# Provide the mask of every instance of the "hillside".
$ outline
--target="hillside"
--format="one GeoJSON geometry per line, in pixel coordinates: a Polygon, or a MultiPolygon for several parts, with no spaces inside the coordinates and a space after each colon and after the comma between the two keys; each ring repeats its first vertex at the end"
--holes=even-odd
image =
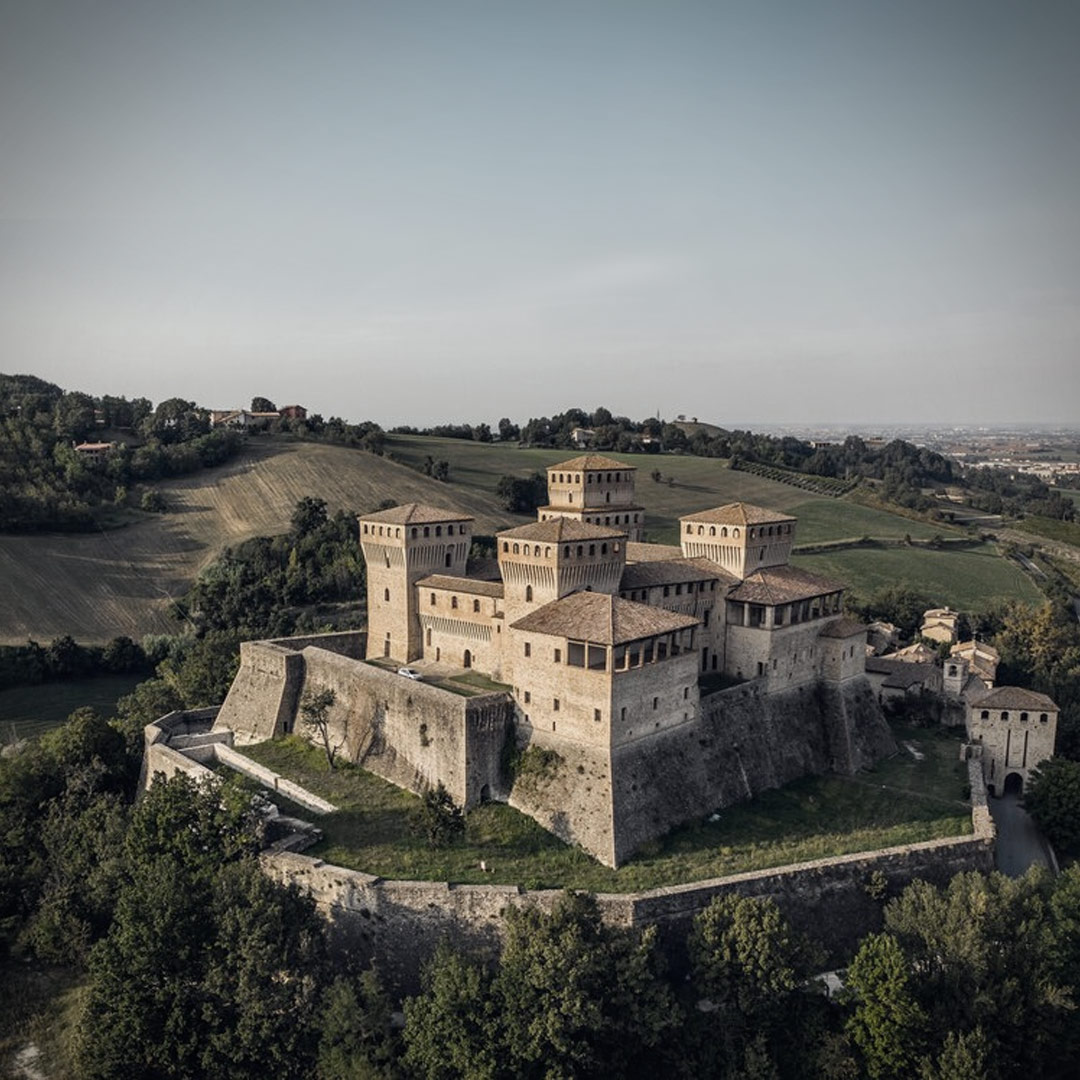
{"type": "Polygon", "coordinates": [[[326,499],[331,509],[372,509],[384,500],[418,500],[456,507],[477,516],[477,531],[489,532],[511,520],[497,511],[493,500],[466,489],[451,489],[400,464],[357,450],[321,444],[253,441],[244,456],[224,466],[158,486],[165,495],[171,512],[118,530],[94,534],[52,534],[29,536],[0,536],[0,643],[23,643],[29,635],[41,641],[67,633],[85,642],[104,641],[120,633],[136,637],[155,632],[175,632],[178,626],[168,615],[169,601],[183,594],[201,568],[223,547],[255,536],[286,531],[294,504],[305,495],[315,494],[326,499]]]}
{"type": "MultiPolygon", "coordinates": [[[[486,534],[527,519],[506,514],[497,503],[494,490],[502,474],[526,475],[571,456],[564,450],[537,450],[451,439],[395,435],[388,438],[386,458],[338,446],[273,439],[253,440],[242,457],[226,465],[161,485],[171,512],[105,534],[0,536],[0,643],[21,643],[29,636],[45,641],[67,632],[85,642],[104,641],[122,632],[137,638],[146,633],[176,631],[177,625],[168,615],[169,601],[183,595],[200,570],[225,546],[256,536],[285,532],[296,500],[311,493],[327,500],[330,509],[368,510],[385,501],[423,501],[468,512],[476,517],[476,532],[486,534]],[[428,456],[450,463],[450,483],[440,483],[416,471],[428,456]]],[[[810,496],[798,488],[728,468],[723,459],[637,455],[628,460],[638,467],[638,498],[646,510],[648,537],[656,542],[676,542],[680,514],[742,499],[798,515],[800,543],[870,536],[923,538],[951,531],[839,499],[810,496]]],[[[1033,599],[1031,584],[989,550],[953,582],[951,555],[907,549],[902,560],[905,579],[930,585],[938,602],[974,606],[980,569],[987,575],[986,597],[1004,595],[1033,599]]],[[[853,550],[830,553],[827,568],[864,593],[882,580],[877,552],[853,550]]]]}

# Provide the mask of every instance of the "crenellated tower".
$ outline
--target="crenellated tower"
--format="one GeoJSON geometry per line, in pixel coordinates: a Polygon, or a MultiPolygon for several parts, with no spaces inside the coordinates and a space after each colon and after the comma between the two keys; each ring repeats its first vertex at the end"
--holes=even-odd
{"type": "Polygon", "coordinates": [[[548,496],[549,504],[538,509],[538,519],[542,522],[554,519],[565,518],[606,528],[619,528],[632,542],[644,539],[644,509],[635,502],[635,468],[600,455],[584,455],[547,468],[548,496]]]}
{"type": "Polygon", "coordinates": [[[680,540],[684,557],[706,557],[740,579],[763,569],[788,565],[790,558],[797,518],[746,503],[733,503],[680,518],[680,540]]]}
{"type": "Polygon", "coordinates": [[[368,621],[367,658],[387,658],[406,664],[422,655],[421,630],[417,612],[416,581],[431,574],[464,575],[471,543],[473,519],[469,516],[416,503],[411,503],[359,517],[361,545],[366,564],[368,621]]]}
{"type": "Polygon", "coordinates": [[[555,518],[497,533],[499,566],[504,588],[505,616],[510,623],[546,604],[580,590],[616,595],[625,564],[626,533],[619,529],[582,523],[569,518],[555,518]]]}

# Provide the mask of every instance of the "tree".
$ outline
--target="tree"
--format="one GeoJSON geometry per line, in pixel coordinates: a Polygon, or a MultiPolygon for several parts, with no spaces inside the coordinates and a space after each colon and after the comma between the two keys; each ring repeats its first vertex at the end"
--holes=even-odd
{"type": "Polygon", "coordinates": [[[140,503],[140,507],[143,511],[153,513],[163,513],[167,508],[166,500],[161,492],[155,489],[148,489],[142,496],[140,503]]]}
{"type": "Polygon", "coordinates": [[[327,502],[319,497],[305,496],[297,502],[290,520],[291,530],[298,537],[307,536],[325,525],[328,519],[327,502]]]}
{"type": "Polygon", "coordinates": [[[318,1080],[367,1080],[394,1075],[399,1048],[392,1026],[392,1005],[374,970],[369,968],[356,979],[340,976],[327,987],[323,997],[316,1074],[318,1080]]]}
{"type": "Polygon", "coordinates": [[[329,712],[337,700],[333,688],[326,688],[316,691],[309,688],[303,694],[300,704],[301,724],[317,735],[325,751],[328,767],[332,771],[335,767],[335,758],[344,743],[344,737],[338,744],[333,744],[331,738],[329,712]]]}
{"type": "Polygon", "coordinates": [[[499,440],[504,442],[517,440],[520,436],[520,430],[518,425],[514,424],[507,418],[501,418],[498,423],[499,440]]]}
{"type": "Polygon", "coordinates": [[[461,809],[455,805],[452,798],[441,781],[434,787],[430,787],[425,790],[418,805],[414,810],[411,825],[414,831],[424,836],[430,848],[436,849],[450,846],[465,834],[465,821],[461,809]]]}
{"type": "Polygon", "coordinates": [[[441,459],[433,462],[430,474],[433,478],[442,482],[448,482],[450,477],[450,464],[446,459],[441,459]]]}
{"type": "Polygon", "coordinates": [[[847,989],[856,1001],[854,1013],[848,1024],[848,1031],[863,1057],[870,1078],[910,1077],[922,1050],[928,1018],[915,997],[908,963],[896,938],[888,933],[870,935],[864,940],[847,973],[847,989]]]}
{"type": "Polygon", "coordinates": [[[269,399],[259,396],[252,397],[250,411],[253,412],[278,412],[277,406],[269,399]]]}
{"type": "Polygon", "coordinates": [[[403,1034],[405,1049],[403,1061],[410,1073],[426,1080],[495,1080],[506,1075],[500,1068],[498,1006],[492,994],[492,978],[488,969],[456,952],[444,940],[422,972],[422,993],[404,1002],[405,1024],[403,1034]]]}
{"type": "Polygon", "coordinates": [[[704,1014],[705,1042],[723,1046],[723,1056],[748,1070],[752,1058],[762,1068],[767,1050],[771,1061],[789,1056],[799,1059],[804,1052],[800,1035],[807,999],[800,987],[824,960],[808,940],[793,932],[774,900],[728,894],[717,898],[694,919],[688,943],[694,992],[708,1002],[712,1011],[704,1014]]]}
{"type": "Polygon", "coordinates": [[[1060,757],[1055,757],[1041,763],[1031,776],[1024,801],[1026,809],[1051,842],[1064,853],[1073,853],[1080,849],[1080,763],[1060,757]]]}

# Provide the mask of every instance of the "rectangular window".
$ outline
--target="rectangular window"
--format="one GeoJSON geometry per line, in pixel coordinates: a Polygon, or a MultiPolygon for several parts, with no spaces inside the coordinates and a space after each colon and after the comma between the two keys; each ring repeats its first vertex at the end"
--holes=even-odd
{"type": "Polygon", "coordinates": [[[654,696],[653,701],[653,706],[652,706],[654,711],[657,710],[658,706],[658,698],[654,696]]]}
{"type": "Polygon", "coordinates": [[[607,651],[606,647],[589,644],[588,649],[588,668],[591,670],[606,670],[607,664],[607,651]]]}
{"type": "Polygon", "coordinates": [[[666,658],[668,650],[668,639],[659,639],[656,644],[656,656],[657,660],[662,660],[666,658]]]}
{"type": "Polygon", "coordinates": [[[531,693],[527,689],[524,693],[524,703],[527,704],[531,703],[531,693]]]}
{"type": "Polygon", "coordinates": [[[553,711],[558,712],[560,708],[560,700],[557,698],[553,698],[553,711]]]}
{"type": "Polygon", "coordinates": [[[620,718],[622,721],[626,721],[626,711],[627,713],[626,707],[622,707],[620,711],[620,718]]]}
{"type": "Polygon", "coordinates": [[[524,657],[531,657],[531,643],[525,641],[524,646],[524,657]]]}
{"type": "Polygon", "coordinates": [[[567,665],[581,668],[585,668],[585,644],[577,642],[568,642],[567,649],[567,665]]]}
{"type": "Polygon", "coordinates": [[[648,640],[644,646],[644,653],[643,662],[647,664],[653,662],[654,644],[653,640],[648,640]]]}
{"type": "Polygon", "coordinates": [[[628,664],[631,668],[639,666],[640,662],[640,643],[635,642],[629,646],[628,655],[628,664]]]}
{"type": "Polygon", "coordinates": [[[601,709],[594,709],[594,722],[601,722],[602,717],[601,716],[601,709]]]}
{"type": "Polygon", "coordinates": [[[613,651],[613,666],[615,670],[624,670],[626,666],[626,646],[616,646],[613,651]]]}
{"type": "Polygon", "coordinates": [[[561,663],[561,648],[555,648],[553,652],[553,659],[555,663],[561,663]]]}

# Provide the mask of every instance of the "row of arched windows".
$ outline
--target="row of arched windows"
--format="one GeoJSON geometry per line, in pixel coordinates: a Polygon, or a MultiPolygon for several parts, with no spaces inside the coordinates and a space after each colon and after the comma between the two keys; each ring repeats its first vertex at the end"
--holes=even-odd
{"type": "MultiPolygon", "coordinates": [[[[530,545],[503,541],[503,553],[530,555],[530,545]]],[[[531,551],[532,557],[541,557],[541,550],[544,558],[549,558],[551,554],[551,547],[547,544],[541,549],[540,545],[533,545],[531,551]]],[[[599,546],[599,553],[607,556],[609,549],[608,542],[602,542],[599,546]]],[[[589,556],[596,556],[598,546],[594,543],[587,545],[589,556]]],[[[563,551],[563,558],[570,558],[572,551],[571,545],[565,545],[563,551]]],[[[581,558],[585,553],[585,545],[576,545],[576,555],[581,558]]],[[[616,541],[611,546],[611,550],[617,554],[620,550],[620,544],[616,541]]]]}
{"type": "MultiPolygon", "coordinates": [[[[401,538],[401,528],[381,525],[371,525],[364,523],[362,532],[366,534],[401,538]]],[[[434,525],[434,535],[440,538],[443,534],[443,525],[434,525]]],[[[455,529],[454,524],[447,524],[446,529],[446,536],[454,535],[455,529]]],[[[423,526],[422,532],[424,537],[432,536],[431,526],[423,526]]],[[[411,530],[411,538],[418,538],[420,534],[419,527],[413,526],[411,530]]],[[[467,529],[466,525],[458,525],[458,533],[465,536],[467,529]]]]}
{"type": "MultiPolygon", "coordinates": [[[[1021,712],[1019,716],[1020,722],[1027,722],[1029,719],[1029,714],[1026,712],[1021,712]]],[[[981,711],[981,719],[986,720],[990,719],[990,711],[985,709],[981,711]]],[[[1002,711],[999,718],[1003,721],[1008,721],[1010,715],[1008,711],[1002,711]]],[[[1039,716],[1040,723],[1048,723],[1048,714],[1042,712],[1039,716]]]]}

